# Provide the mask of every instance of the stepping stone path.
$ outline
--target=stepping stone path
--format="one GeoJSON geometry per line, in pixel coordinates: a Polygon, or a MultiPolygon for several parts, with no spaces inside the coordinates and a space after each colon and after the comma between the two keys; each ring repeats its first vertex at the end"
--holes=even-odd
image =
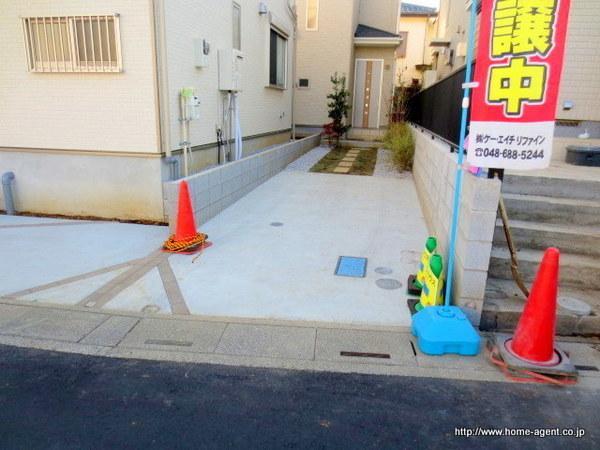
{"type": "Polygon", "coordinates": [[[333,173],[348,174],[359,153],[360,153],[360,149],[352,149],[346,152],[346,156],[338,163],[337,167],[333,169],[333,173]]]}

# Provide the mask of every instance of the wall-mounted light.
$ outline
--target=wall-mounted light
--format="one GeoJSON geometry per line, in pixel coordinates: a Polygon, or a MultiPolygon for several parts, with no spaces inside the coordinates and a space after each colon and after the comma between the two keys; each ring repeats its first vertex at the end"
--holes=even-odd
{"type": "Polygon", "coordinates": [[[563,110],[571,110],[574,106],[574,102],[570,100],[567,100],[563,102],[563,110]]]}
{"type": "Polygon", "coordinates": [[[258,6],[258,14],[262,16],[268,14],[268,9],[267,5],[263,2],[260,2],[258,6]]]}

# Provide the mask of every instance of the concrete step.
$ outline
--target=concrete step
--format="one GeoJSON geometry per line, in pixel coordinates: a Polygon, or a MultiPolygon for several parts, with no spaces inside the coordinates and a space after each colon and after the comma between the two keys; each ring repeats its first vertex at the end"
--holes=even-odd
{"type": "MultiPolygon", "coordinates": [[[[510,228],[513,240],[517,248],[543,250],[549,247],[558,247],[562,252],[579,255],[600,256],[600,226],[592,227],[588,226],[552,224],[517,220],[510,220],[510,228]]],[[[493,244],[498,247],[507,247],[506,240],[501,219],[497,219],[493,244]]]]}
{"type": "MultiPolygon", "coordinates": [[[[480,325],[480,329],[487,331],[509,332],[515,329],[526,301],[525,297],[513,281],[491,278],[488,280],[480,325]]],[[[577,316],[571,311],[558,307],[557,314],[556,334],[563,336],[581,335],[590,336],[600,336],[600,290],[584,290],[562,287],[559,292],[559,297],[570,297],[578,299],[590,305],[592,309],[592,314],[588,316],[577,316]]]]}
{"type": "Polygon", "coordinates": [[[512,194],[524,194],[557,198],[578,199],[600,201],[600,181],[584,180],[561,178],[505,174],[501,192],[512,194]]]}
{"type": "Polygon", "coordinates": [[[503,193],[504,202],[510,219],[559,224],[572,224],[586,226],[600,226],[600,201],[548,197],[546,196],[503,193]]]}
{"type": "MultiPolygon", "coordinates": [[[[587,290],[600,290],[600,260],[596,257],[592,257],[580,255],[574,255],[562,252],[560,260],[560,286],[567,287],[572,287],[587,290]]],[[[494,278],[512,280],[510,253],[507,248],[499,247],[493,247],[491,254],[489,269],[489,276],[494,278]]],[[[517,257],[520,272],[524,279],[529,282],[533,281],[542,258],[543,254],[543,250],[526,249],[522,249],[517,252],[517,257]]]]}

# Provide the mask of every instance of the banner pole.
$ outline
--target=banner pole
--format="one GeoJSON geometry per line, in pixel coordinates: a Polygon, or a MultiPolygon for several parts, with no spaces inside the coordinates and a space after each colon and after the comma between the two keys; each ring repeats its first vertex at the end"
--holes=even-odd
{"type": "Polygon", "coordinates": [[[448,261],[445,295],[445,305],[449,306],[451,302],[457,233],[460,208],[460,200],[462,191],[464,148],[464,143],[466,134],[467,116],[469,105],[469,96],[471,87],[473,55],[474,51],[475,31],[475,24],[477,17],[477,5],[480,0],[472,0],[471,4],[466,61],[465,81],[463,85],[463,95],[461,117],[457,167],[455,181],[455,188],[453,200],[453,208],[449,242],[448,261]]]}

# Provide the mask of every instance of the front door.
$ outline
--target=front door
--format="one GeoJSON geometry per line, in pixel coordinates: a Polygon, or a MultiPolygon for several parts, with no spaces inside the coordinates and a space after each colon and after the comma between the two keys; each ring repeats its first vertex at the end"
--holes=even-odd
{"type": "Polygon", "coordinates": [[[355,65],[354,99],[353,104],[352,125],[356,128],[379,128],[381,94],[383,70],[383,60],[361,59],[356,59],[355,65]]]}

